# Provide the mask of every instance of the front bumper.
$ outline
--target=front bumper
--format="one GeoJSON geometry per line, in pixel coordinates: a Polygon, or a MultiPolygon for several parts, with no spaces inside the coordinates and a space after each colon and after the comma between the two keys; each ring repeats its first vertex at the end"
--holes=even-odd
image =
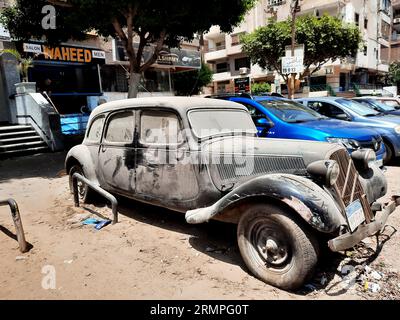
{"type": "Polygon", "coordinates": [[[335,252],[340,251],[354,247],[358,243],[365,238],[373,235],[382,230],[385,225],[387,220],[389,216],[400,204],[400,196],[393,196],[391,201],[384,206],[383,209],[376,214],[374,221],[367,224],[363,224],[358,227],[356,231],[352,233],[348,232],[328,241],[328,245],[331,250],[335,252]]]}

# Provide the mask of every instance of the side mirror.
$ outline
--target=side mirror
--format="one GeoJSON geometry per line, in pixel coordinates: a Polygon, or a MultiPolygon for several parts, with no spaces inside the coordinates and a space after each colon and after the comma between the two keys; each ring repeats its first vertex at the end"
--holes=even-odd
{"type": "Polygon", "coordinates": [[[265,128],[269,128],[273,126],[273,125],[267,118],[261,117],[256,120],[256,126],[262,127],[265,128]]]}
{"type": "Polygon", "coordinates": [[[336,119],[346,121],[350,121],[350,120],[349,116],[343,113],[344,114],[339,114],[335,116],[336,119]]]}

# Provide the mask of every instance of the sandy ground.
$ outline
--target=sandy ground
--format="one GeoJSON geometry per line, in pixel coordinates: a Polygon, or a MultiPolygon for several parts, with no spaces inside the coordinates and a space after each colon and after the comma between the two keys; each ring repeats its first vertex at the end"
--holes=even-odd
{"type": "MultiPolygon", "coordinates": [[[[400,233],[395,231],[400,227],[400,208],[392,215],[383,235],[377,241],[383,248],[377,250],[374,238],[368,239],[356,250],[341,254],[325,254],[312,281],[300,291],[293,293],[286,292],[265,284],[252,276],[242,262],[236,243],[235,226],[214,222],[195,226],[186,224],[183,215],[121,198],[120,209],[120,223],[107,226],[98,231],[91,226],[83,226],[77,219],[81,213],[93,217],[97,215],[110,216],[111,210],[104,204],[89,205],[82,208],[74,208],[66,177],[63,173],[64,152],[4,160],[0,162],[0,198],[14,197],[19,205],[27,240],[33,247],[28,253],[20,254],[14,235],[14,227],[7,207],[0,207],[0,299],[383,299],[400,299],[399,256],[400,233]],[[371,277],[371,270],[365,271],[365,265],[383,273],[383,278],[378,280],[371,277]],[[341,271],[344,265],[351,265],[356,270],[346,277],[341,271]],[[372,282],[379,284],[380,290],[374,293],[366,289],[372,282]],[[352,274],[356,275],[357,281],[351,282],[352,274]]],[[[400,167],[389,167],[387,173],[391,193],[400,189],[400,167]]]]}

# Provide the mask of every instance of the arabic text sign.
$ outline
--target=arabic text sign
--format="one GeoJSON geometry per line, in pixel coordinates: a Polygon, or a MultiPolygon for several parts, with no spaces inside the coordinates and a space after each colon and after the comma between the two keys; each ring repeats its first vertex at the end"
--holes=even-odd
{"type": "Polygon", "coordinates": [[[299,56],[295,56],[293,57],[282,57],[282,72],[283,74],[294,73],[299,73],[303,72],[304,68],[303,63],[303,57],[299,56]]]}

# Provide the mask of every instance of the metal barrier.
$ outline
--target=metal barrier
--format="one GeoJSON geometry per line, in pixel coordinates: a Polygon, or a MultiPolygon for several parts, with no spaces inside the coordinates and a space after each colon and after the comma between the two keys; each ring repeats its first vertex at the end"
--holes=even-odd
{"type": "Polygon", "coordinates": [[[114,196],[97,185],[96,185],[89,180],[78,173],[74,173],[72,177],[73,181],[73,186],[74,202],[76,207],[79,207],[79,197],[78,186],[77,182],[78,180],[88,185],[91,189],[95,191],[107,199],[111,202],[112,208],[113,217],[112,224],[114,224],[118,222],[118,214],[117,209],[118,203],[115,197],[114,196]]]}
{"type": "Polygon", "coordinates": [[[0,201],[0,206],[8,205],[10,208],[13,221],[15,226],[17,239],[19,244],[20,251],[23,253],[27,252],[29,249],[27,242],[26,242],[23,228],[18,207],[18,206],[15,200],[10,198],[10,199],[0,201]]]}

